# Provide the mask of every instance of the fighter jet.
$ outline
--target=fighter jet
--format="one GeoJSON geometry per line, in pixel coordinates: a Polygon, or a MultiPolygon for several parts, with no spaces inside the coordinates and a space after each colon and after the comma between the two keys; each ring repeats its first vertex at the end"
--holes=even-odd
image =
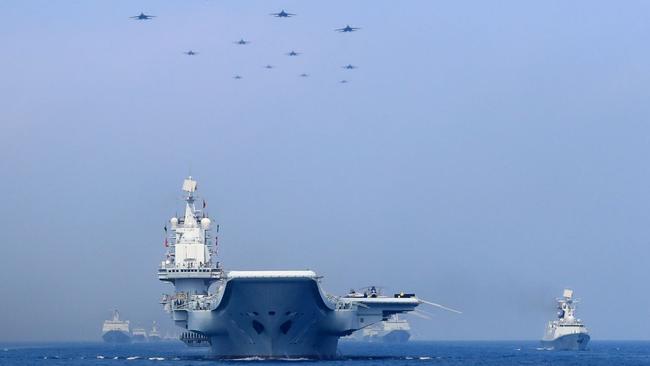
{"type": "Polygon", "coordinates": [[[240,80],[238,79],[242,79],[242,76],[238,75],[236,75],[232,77],[234,78],[232,79],[240,80]]]}
{"type": "Polygon", "coordinates": [[[305,78],[309,76],[308,74],[304,73],[303,73],[298,76],[305,78]]]}
{"type": "Polygon", "coordinates": [[[152,15],[147,15],[141,12],[139,15],[130,17],[132,19],[143,20],[147,20],[157,17],[152,15]]]}
{"type": "Polygon", "coordinates": [[[239,45],[245,45],[251,43],[250,41],[247,41],[242,38],[238,41],[232,42],[239,45]]]}
{"type": "Polygon", "coordinates": [[[276,13],[271,13],[270,15],[277,17],[291,17],[297,15],[295,14],[285,12],[285,10],[280,11],[282,12],[276,13]]]}
{"type": "Polygon", "coordinates": [[[345,84],[349,82],[346,80],[341,80],[340,82],[341,84],[345,84]]]}
{"type": "Polygon", "coordinates": [[[268,64],[264,66],[264,68],[268,69],[272,69],[275,67],[269,64],[268,64]]]}
{"type": "Polygon", "coordinates": [[[291,56],[297,56],[301,54],[297,52],[296,52],[292,50],[292,52],[291,50],[288,54],[287,52],[286,55],[291,56]]]}
{"type": "Polygon", "coordinates": [[[351,64],[347,64],[349,65],[342,66],[342,68],[350,70],[358,68],[358,67],[351,64]]]}
{"type": "Polygon", "coordinates": [[[188,51],[183,53],[189,56],[193,56],[198,54],[198,52],[195,52],[191,50],[188,51]]]}
{"type": "Polygon", "coordinates": [[[346,25],[346,27],[337,29],[335,29],[335,31],[342,32],[353,32],[358,30],[362,28],[352,27],[350,25],[346,25]]]}

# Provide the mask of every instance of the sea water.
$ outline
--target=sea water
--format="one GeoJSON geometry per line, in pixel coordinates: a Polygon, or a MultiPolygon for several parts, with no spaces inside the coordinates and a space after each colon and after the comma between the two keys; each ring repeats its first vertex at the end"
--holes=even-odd
{"type": "Polygon", "coordinates": [[[177,366],[196,365],[234,365],[251,363],[264,365],[311,364],[321,363],[326,366],[384,366],[403,365],[414,366],[437,365],[441,366],[454,365],[504,366],[513,365],[551,365],[555,366],[574,365],[606,365],[610,366],[650,365],[650,342],[638,342],[592,341],[587,351],[551,351],[540,347],[539,343],[531,341],[467,342],[435,342],[414,341],[403,344],[392,344],[349,342],[340,342],[338,358],[331,360],[288,359],[268,360],[257,358],[246,358],[231,360],[221,360],[210,358],[206,348],[188,348],[179,342],[146,343],[114,346],[102,343],[38,343],[0,344],[0,365],[105,365],[110,366],[133,365],[173,365],[177,366]]]}

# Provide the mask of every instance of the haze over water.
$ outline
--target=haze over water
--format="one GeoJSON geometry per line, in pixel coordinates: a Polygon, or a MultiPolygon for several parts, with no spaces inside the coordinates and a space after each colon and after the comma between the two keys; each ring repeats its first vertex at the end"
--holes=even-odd
{"type": "Polygon", "coordinates": [[[158,1],[64,2],[0,1],[0,76],[0,196],[2,300],[0,304],[0,341],[99,340],[101,323],[115,306],[134,325],[150,326],[152,320],[173,329],[157,300],[172,288],[155,279],[156,268],[163,256],[163,226],[182,206],[179,184],[191,171],[210,214],[220,225],[220,259],[227,269],[313,269],[324,276],[324,288],[335,294],[371,284],[417,293],[421,298],[464,310],[462,316],[427,308],[434,320],[411,318],[416,339],[540,339],[563,287],[572,287],[581,300],[579,312],[595,339],[647,339],[650,331],[650,296],[648,289],[650,178],[646,156],[650,153],[648,116],[650,4],[640,1],[617,3],[593,1],[529,3],[336,1],[319,4],[295,1],[158,1]],[[267,14],[284,9],[299,14],[292,19],[276,19],[267,14]],[[159,17],[143,23],[127,18],[142,11],[159,17]],[[350,24],[363,30],[343,35],[332,30],[350,24]],[[242,38],[253,42],[241,47],[232,43],[242,38]],[[302,53],[298,58],[284,56],[292,49],[302,53]],[[349,63],[360,66],[353,71],[340,68],[349,63]],[[182,53],[190,49],[200,53],[190,58],[182,53]]]}

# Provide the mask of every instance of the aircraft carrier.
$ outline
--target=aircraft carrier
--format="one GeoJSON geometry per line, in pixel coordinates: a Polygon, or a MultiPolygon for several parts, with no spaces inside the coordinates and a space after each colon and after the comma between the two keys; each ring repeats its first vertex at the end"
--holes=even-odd
{"type": "Polygon", "coordinates": [[[576,318],[575,313],[575,304],[577,300],[573,299],[573,291],[570,289],[565,289],[562,298],[557,299],[558,307],[557,320],[549,321],[546,330],[545,335],[542,340],[542,344],[545,348],[557,350],[585,350],[590,339],[589,332],[580,319],[576,318]]]}
{"type": "Polygon", "coordinates": [[[211,236],[211,228],[218,234],[219,229],[204,212],[205,202],[197,209],[197,182],[190,177],[183,182],[185,208],[183,217],[172,217],[169,222],[170,230],[165,226],[164,244],[167,249],[166,255],[158,270],[158,279],[173,284],[175,292],[163,296],[161,303],[171,315],[175,324],[208,342],[213,356],[227,358],[251,357],[278,358],[292,357],[331,358],[336,357],[339,338],[370,325],[389,319],[392,315],[411,311],[423,303],[440,306],[417,298],[414,294],[402,293],[391,296],[352,293],[342,296],[329,295],[321,286],[322,277],[310,270],[254,271],[226,271],[216,259],[216,236],[211,236]]]}

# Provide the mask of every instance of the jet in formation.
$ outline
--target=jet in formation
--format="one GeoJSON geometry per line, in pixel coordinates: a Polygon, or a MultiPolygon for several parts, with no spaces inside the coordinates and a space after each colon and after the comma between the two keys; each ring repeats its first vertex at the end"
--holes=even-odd
{"type": "Polygon", "coordinates": [[[362,28],[354,27],[349,26],[351,25],[346,25],[346,27],[337,29],[335,29],[335,31],[342,32],[353,32],[358,30],[362,28]]]}
{"type": "MultiPolygon", "coordinates": [[[[286,18],[295,16],[297,15],[293,13],[289,13],[282,9],[279,13],[271,13],[270,15],[280,18],[286,18]]],[[[140,20],[149,20],[157,17],[153,15],[148,15],[142,12],[138,15],[130,17],[131,19],[140,20]]],[[[350,25],[346,25],[345,27],[334,30],[340,32],[353,32],[362,29],[357,27],[351,27],[350,25]]],[[[242,38],[240,40],[232,43],[239,45],[246,45],[252,43],[242,38]]],[[[293,50],[285,54],[288,56],[297,56],[302,54],[293,50]]],[[[194,51],[190,50],[183,53],[189,56],[193,56],[199,53],[194,51]]],[[[351,64],[346,65],[341,67],[350,70],[358,68],[351,64]]],[[[303,73],[298,76],[304,78],[310,76],[306,73],[303,73]]],[[[268,64],[263,67],[268,69],[272,69],[275,67],[268,64]]],[[[232,79],[242,79],[242,76],[238,75],[234,75],[232,79]]],[[[348,80],[341,80],[340,83],[343,84],[348,83],[348,80]]]]}
{"type": "Polygon", "coordinates": [[[134,16],[130,17],[131,19],[142,20],[147,20],[157,17],[152,15],[147,15],[141,12],[139,15],[134,16]]]}
{"type": "Polygon", "coordinates": [[[271,13],[270,15],[277,17],[284,17],[286,18],[291,17],[297,15],[295,14],[285,12],[285,10],[280,11],[282,12],[276,13],[271,13]]]}

